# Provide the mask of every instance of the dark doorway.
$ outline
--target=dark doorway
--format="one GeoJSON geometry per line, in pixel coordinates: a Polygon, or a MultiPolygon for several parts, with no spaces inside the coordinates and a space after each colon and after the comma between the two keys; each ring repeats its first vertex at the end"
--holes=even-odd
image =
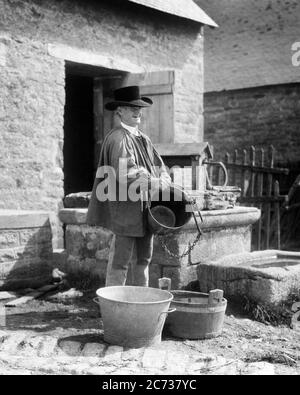
{"type": "Polygon", "coordinates": [[[111,129],[113,122],[112,112],[104,111],[104,103],[112,99],[113,95],[113,90],[121,86],[124,79],[127,73],[116,70],[70,62],[66,62],[66,76],[65,83],[66,99],[64,121],[64,186],[65,196],[71,193],[84,192],[89,192],[92,190],[94,179],[96,173],[101,146],[106,133],[111,129]]]}
{"type": "Polygon", "coordinates": [[[65,195],[72,193],[88,191],[92,189],[93,182],[94,162],[94,138],[93,93],[93,78],[88,76],[74,75],[66,73],[66,102],[65,107],[64,130],[64,185],[65,195]]]}

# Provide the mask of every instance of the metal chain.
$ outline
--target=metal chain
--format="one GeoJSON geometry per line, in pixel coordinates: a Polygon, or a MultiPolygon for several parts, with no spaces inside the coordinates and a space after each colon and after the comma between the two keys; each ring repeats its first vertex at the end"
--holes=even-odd
{"type": "MultiPolygon", "coordinates": [[[[181,259],[189,255],[193,250],[200,239],[202,233],[200,229],[196,219],[195,214],[193,214],[198,230],[199,231],[195,239],[192,244],[190,244],[188,248],[183,254],[179,255],[172,252],[169,249],[163,240],[164,235],[157,235],[157,237],[164,251],[170,256],[174,258],[178,258],[181,259]]],[[[187,197],[188,196],[190,200],[189,204],[194,205],[196,204],[196,198],[195,198],[191,196],[186,192],[187,197]]],[[[147,206],[150,211],[151,205],[151,201],[147,199],[147,206]]],[[[202,219],[201,214],[199,210],[199,215],[202,221],[202,219]]],[[[180,188],[182,188],[181,185],[180,188]]]]}
{"type": "Polygon", "coordinates": [[[161,245],[161,246],[167,254],[174,258],[178,258],[181,259],[190,254],[193,250],[198,242],[199,242],[201,235],[199,232],[192,244],[190,244],[188,248],[183,254],[179,255],[172,252],[169,249],[163,240],[163,235],[158,235],[158,239],[161,245]]]}

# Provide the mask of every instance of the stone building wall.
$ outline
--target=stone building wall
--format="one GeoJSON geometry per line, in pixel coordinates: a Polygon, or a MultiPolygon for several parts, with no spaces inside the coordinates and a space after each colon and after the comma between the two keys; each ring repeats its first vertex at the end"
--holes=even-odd
{"type": "Polygon", "coordinates": [[[215,158],[224,159],[226,152],[233,153],[234,149],[241,149],[248,148],[252,145],[265,148],[272,144],[275,148],[277,161],[283,163],[300,163],[299,155],[300,149],[300,135],[299,131],[300,119],[300,84],[281,85],[219,92],[204,93],[205,111],[205,140],[214,146],[215,158]]]}
{"type": "MultiPolygon", "coordinates": [[[[63,137],[65,90],[65,61],[49,55],[48,44],[60,44],[95,54],[112,61],[117,58],[143,71],[175,70],[175,142],[202,141],[203,137],[202,97],[203,91],[203,39],[201,25],[138,6],[122,1],[74,1],[0,0],[0,178],[0,209],[47,209],[56,215],[62,206],[63,191],[63,137]]],[[[61,233],[60,223],[53,219],[57,231],[54,237],[58,238],[61,233]]]]}
{"type": "Polygon", "coordinates": [[[300,42],[299,28],[300,24],[300,2],[295,0],[194,0],[220,27],[216,29],[205,28],[205,56],[204,60],[205,78],[205,92],[239,89],[260,86],[300,82],[299,67],[295,67],[292,62],[293,51],[291,46],[296,42],[300,42]]]}
{"type": "Polygon", "coordinates": [[[56,213],[61,207],[61,200],[63,196],[63,160],[62,156],[63,138],[64,84],[64,66],[62,62],[48,56],[42,43],[20,36],[12,36],[7,33],[1,34],[0,41],[6,52],[6,56],[0,67],[0,202],[0,209],[32,209],[36,210],[45,209],[56,213]]]}

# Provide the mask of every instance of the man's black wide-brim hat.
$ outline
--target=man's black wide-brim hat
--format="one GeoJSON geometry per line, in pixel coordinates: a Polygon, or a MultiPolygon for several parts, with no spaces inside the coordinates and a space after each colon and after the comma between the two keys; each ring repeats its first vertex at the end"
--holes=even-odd
{"type": "Polygon", "coordinates": [[[121,106],[136,107],[150,107],[153,103],[151,99],[147,97],[141,97],[140,90],[138,86],[130,86],[128,87],[121,88],[114,91],[114,98],[115,100],[106,104],[105,107],[107,110],[114,111],[117,107],[121,106]]]}

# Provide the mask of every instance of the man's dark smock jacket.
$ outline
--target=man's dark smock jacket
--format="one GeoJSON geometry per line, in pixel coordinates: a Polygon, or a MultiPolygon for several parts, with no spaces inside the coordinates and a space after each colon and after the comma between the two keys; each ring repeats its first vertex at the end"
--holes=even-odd
{"type": "MultiPolygon", "coordinates": [[[[113,167],[118,175],[119,163],[119,158],[126,158],[128,169],[134,170],[142,167],[148,171],[151,176],[156,178],[164,176],[170,179],[165,168],[162,160],[148,137],[142,133],[137,137],[124,128],[120,126],[111,131],[104,140],[100,155],[99,163],[98,167],[107,166],[113,167]],[[160,168],[161,174],[150,167],[155,166],[160,168]]],[[[96,195],[96,191],[99,184],[103,179],[96,176],[87,215],[87,225],[101,226],[106,228],[118,235],[133,237],[144,237],[146,229],[146,214],[141,209],[141,200],[134,202],[129,200],[123,201],[118,200],[119,183],[118,176],[116,181],[117,201],[99,201],[96,195]]],[[[134,179],[129,179],[129,184],[136,180],[134,179]]]]}

